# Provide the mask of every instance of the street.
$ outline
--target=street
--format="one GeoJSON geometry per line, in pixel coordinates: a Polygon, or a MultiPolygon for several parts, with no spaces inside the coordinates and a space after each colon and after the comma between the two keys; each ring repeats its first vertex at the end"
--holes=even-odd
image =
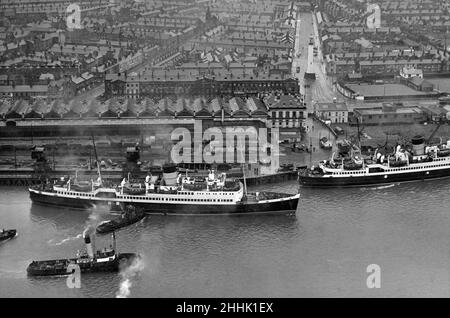
{"type": "MultiPolygon", "coordinates": [[[[325,62],[323,59],[316,20],[311,12],[299,12],[295,25],[296,30],[295,43],[292,67],[292,74],[299,79],[300,92],[304,97],[307,107],[308,113],[314,113],[314,104],[317,102],[333,102],[334,97],[339,101],[344,99],[335,90],[333,86],[333,80],[326,75],[325,66],[325,62]],[[304,76],[307,69],[308,61],[308,49],[310,36],[313,36],[315,45],[318,49],[318,56],[313,56],[314,70],[316,77],[315,81],[305,80],[304,76]],[[297,74],[297,67],[300,67],[300,72],[297,74]]],[[[298,165],[306,165],[315,164],[319,161],[327,159],[331,156],[332,151],[320,148],[320,138],[326,137],[333,143],[333,149],[336,149],[335,137],[325,125],[308,117],[305,122],[307,132],[302,143],[309,148],[313,148],[311,153],[304,152],[294,153],[285,147],[279,162],[285,163],[294,162],[298,165]]]]}
{"type": "Polygon", "coordinates": [[[332,102],[334,97],[335,98],[340,101],[344,98],[334,90],[333,80],[326,75],[325,66],[325,62],[323,59],[316,20],[311,12],[300,12],[296,25],[296,32],[295,53],[293,59],[293,64],[292,73],[299,79],[300,91],[305,97],[305,100],[307,104],[308,112],[313,112],[314,104],[316,102],[332,102]],[[316,76],[316,80],[313,81],[304,79],[304,75],[306,71],[308,63],[308,48],[310,36],[313,36],[315,45],[318,50],[318,55],[313,57],[314,69],[316,76]],[[300,73],[296,73],[296,69],[299,65],[300,69],[300,73]]]}

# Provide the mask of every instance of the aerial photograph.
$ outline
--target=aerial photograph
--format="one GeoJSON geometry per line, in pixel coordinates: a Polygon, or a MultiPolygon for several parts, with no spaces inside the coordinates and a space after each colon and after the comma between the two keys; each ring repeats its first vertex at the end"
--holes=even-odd
{"type": "Polygon", "coordinates": [[[239,303],[181,302],[169,310],[174,313],[269,312],[279,309],[270,302],[255,302],[250,299],[303,298],[450,298],[450,0],[0,0],[0,298],[89,298],[248,299],[239,303]]]}

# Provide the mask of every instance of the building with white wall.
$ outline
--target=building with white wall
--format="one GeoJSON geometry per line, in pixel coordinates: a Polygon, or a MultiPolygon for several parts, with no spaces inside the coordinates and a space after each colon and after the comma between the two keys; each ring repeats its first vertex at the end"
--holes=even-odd
{"type": "Polygon", "coordinates": [[[335,102],[333,103],[319,103],[315,104],[314,109],[315,114],[318,118],[331,121],[333,123],[348,123],[348,109],[345,103],[339,103],[335,102]]]}

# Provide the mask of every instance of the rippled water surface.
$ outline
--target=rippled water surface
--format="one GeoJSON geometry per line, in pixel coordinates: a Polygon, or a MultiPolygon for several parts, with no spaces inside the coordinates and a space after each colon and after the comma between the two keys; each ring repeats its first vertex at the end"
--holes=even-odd
{"type": "MultiPolygon", "coordinates": [[[[142,267],[129,277],[131,297],[327,297],[331,296],[376,297],[427,297],[450,296],[450,179],[369,188],[316,190],[300,188],[302,197],[295,216],[184,217],[165,216],[149,216],[141,222],[117,232],[119,252],[139,252],[143,259],[142,267]],[[366,285],[366,269],[369,264],[378,264],[381,268],[381,289],[368,289],[366,285]]],[[[86,212],[60,209],[32,205],[25,188],[0,188],[0,227],[18,229],[19,237],[0,244],[0,297],[116,297],[125,276],[117,273],[83,275],[81,289],[68,289],[65,277],[47,278],[27,278],[26,267],[33,260],[75,256],[77,250],[83,248],[81,233],[87,224],[95,224],[109,217],[106,211],[95,210],[86,212]]],[[[256,188],[294,193],[299,190],[295,181],[281,184],[260,186],[256,188]]],[[[95,241],[98,247],[109,246],[109,236],[101,236],[95,241]]]]}

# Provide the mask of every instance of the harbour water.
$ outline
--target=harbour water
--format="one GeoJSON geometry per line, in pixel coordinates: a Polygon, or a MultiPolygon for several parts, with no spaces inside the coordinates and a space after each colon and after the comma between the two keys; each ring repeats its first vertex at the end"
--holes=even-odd
{"type": "MultiPolygon", "coordinates": [[[[123,252],[139,252],[142,256],[142,263],[132,272],[82,275],[80,289],[68,289],[65,277],[43,278],[27,278],[26,267],[33,260],[75,256],[77,250],[83,248],[81,234],[86,226],[108,218],[107,212],[94,209],[88,212],[58,209],[31,204],[26,189],[6,187],[0,189],[0,227],[18,229],[19,236],[8,242],[0,243],[0,297],[174,297],[429,297],[450,297],[450,179],[375,187],[347,189],[300,189],[302,196],[296,216],[183,217],[151,216],[117,233],[118,249],[123,252]],[[381,267],[381,289],[369,289],[365,283],[369,274],[365,271],[370,263],[381,267]]],[[[298,189],[297,183],[293,181],[281,184],[267,185],[256,188],[295,193],[298,189]]],[[[96,242],[98,247],[109,246],[109,236],[98,236],[96,242]]]]}

